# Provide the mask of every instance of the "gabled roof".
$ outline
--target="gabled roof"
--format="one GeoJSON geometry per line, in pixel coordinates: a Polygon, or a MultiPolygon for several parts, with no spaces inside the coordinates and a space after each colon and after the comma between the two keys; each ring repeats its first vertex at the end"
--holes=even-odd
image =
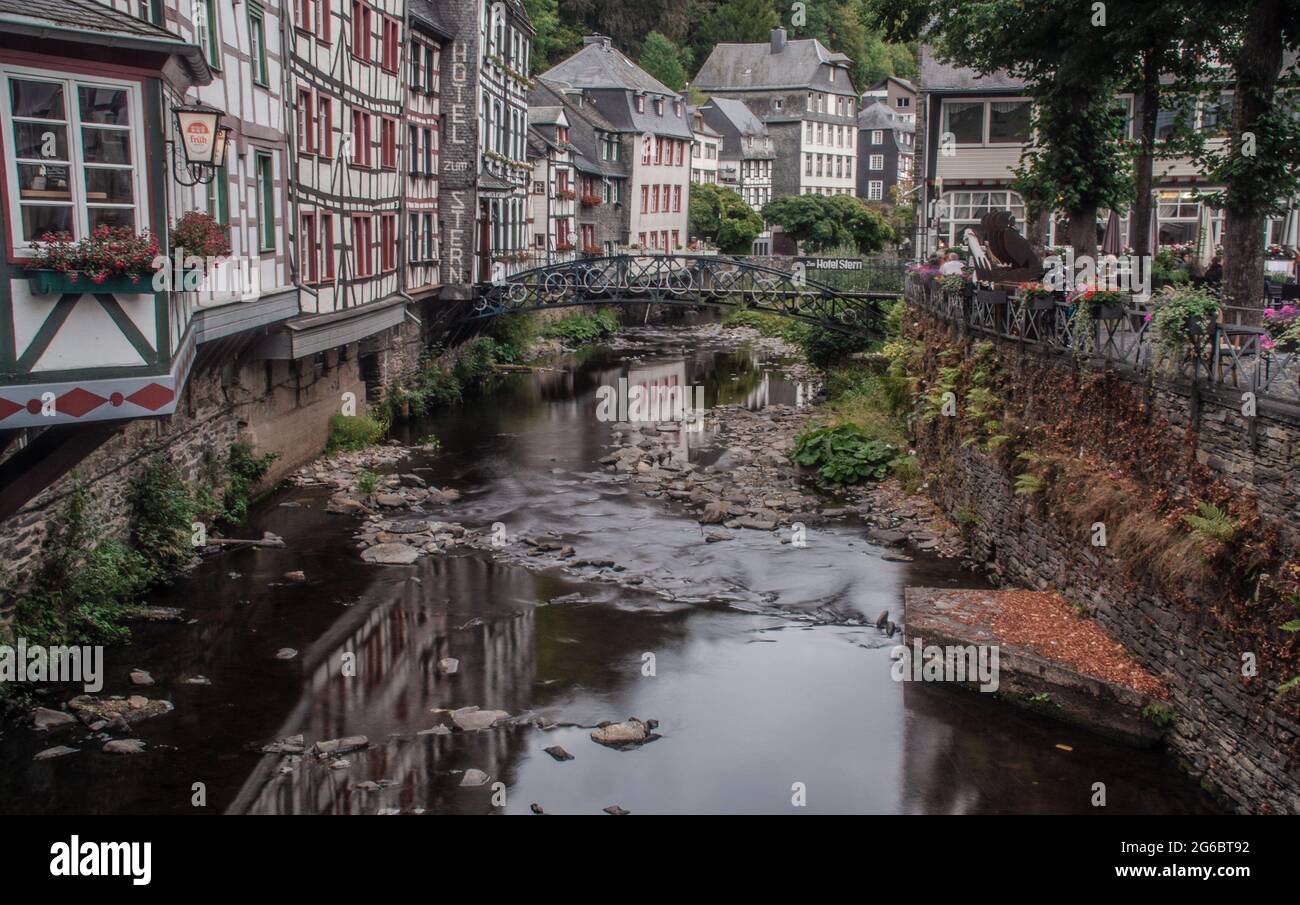
{"type": "Polygon", "coordinates": [[[877,101],[860,110],[857,120],[858,129],[884,130],[888,129],[900,132],[915,132],[915,124],[896,115],[884,102],[877,101]]]}
{"type": "Polygon", "coordinates": [[[609,38],[595,35],[586,38],[583,48],[542,74],[542,78],[563,82],[574,88],[587,90],[617,88],[654,94],[676,99],[680,96],[647,73],[611,44],[609,38]]]}
{"type": "Polygon", "coordinates": [[[702,136],[710,138],[718,138],[722,135],[708,123],[704,117],[701,108],[697,106],[687,105],[687,112],[691,122],[691,127],[696,136],[702,136]]]}
{"type": "Polygon", "coordinates": [[[562,105],[530,105],[527,112],[527,118],[530,126],[543,124],[554,125],[567,125],[568,121],[562,105]]]}
{"type": "Polygon", "coordinates": [[[212,81],[212,72],[198,46],[185,41],[156,25],[92,0],[0,0],[0,31],[49,39],[86,43],[128,50],[165,54],[178,61],[191,84],[206,85],[212,81]]]}
{"type": "Polygon", "coordinates": [[[707,118],[723,118],[738,133],[743,136],[765,136],[769,133],[766,126],[744,102],[736,99],[712,97],[702,108],[707,118]]]}
{"type": "Polygon", "coordinates": [[[781,50],[774,52],[771,42],[737,44],[725,43],[716,45],[697,74],[695,86],[706,92],[715,90],[812,89],[841,94],[856,94],[847,73],[848,56],[830,51],[816,39],[793,39],[787,41],[781,50]]]}
{"type": "Polygon", "coordinates": [[[986,76],[979,75],[975,71],[938,60],[932,47],[922,44],[918,50],[918,62],[917,91],[939,92],[962,91],[966,92],[991,91],[1007,91],[1021,89],[1025,84],[1023,80],[1004,71],[1000,71],[986,76]]]}

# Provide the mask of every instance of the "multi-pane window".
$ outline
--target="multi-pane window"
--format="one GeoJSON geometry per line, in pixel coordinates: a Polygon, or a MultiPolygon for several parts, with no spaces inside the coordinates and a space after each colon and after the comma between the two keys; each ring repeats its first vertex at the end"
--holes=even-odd
{"type": "Polygon", "coordinates": [[[264,11],[260,6],[250,3],[248,7],[248,15],[250,42],[250,63],[254,82],[264,87],[269,86],[270,80],[266,53],[265,36],[264,11]]]}
{"type": "Polygon", "coordinates": [[[883,182],[879,180],[871,180],[868,184],[868,200],[878,201],[883,199],[883,182]]]}
{"type": "Polygon", "coordinates": [[[879,145],[883,143],[883,130],[873,130],[871,133],[871,145],[879,145]]]}
{"type": "Polygon", "coordinates": [[[317,100],[317,125],[319,132],[316,147],[323,158],[332,158],[333,142],[333,128],[332,101],[329,97],[319,96],[317,100]]]}
{"type": "Polygon", "coordinates": [[[431,176],[436,174],[436,168],[433,156],[437,148],[437,133],[429,128],[422,129],[423,141],[423,165],[425,175],[431,176]]]}
{"type": "Polygon", "coordinates": [[[395,169],[397,165],[397,148],[396,144],[397,120],[387,117],[380,117],[380,167],[387,169],[395,169]]]}
{"type": "Polygon", "coordinates": [[[352,113],[352,160],[355,166],[366,167],[371,166],[372,160],[371,139],[371,113],[354,109],[352,113]]]}
{"type": "Polygon", "coordinates": [[[220,168],[216,168],[213,180],[206,187],[206,211],[220,224],[224,225],[229,224],[228,174],[224,164],[220,168]]]}
{"type": "Polygon", "coordinates": [[[211,67],[219,69],[221,64],[218,28],[216,15],[215,0],[192,0],[191,19],[194,29],[194,41],[202,50],[207,61],[211,67]]]}
{"type": "Polygon", "coordinates": [[[409,260],[413,262],[421,261],[420,218],[418,214],[410,214],[409,219],[409,260]]]}
{"type": "Polygon", "coordinates": [[[382,214],[380,218],[380,236],[381,270],[385,272],[390,271],[396,268],[396,256],[397,248],[396,227],[397,219],[395,214],[382,214]]]}
{"type": "Polygon", "coordinates": [[[435,249],[436,237],[436,231],[434,221],[434,216],[431,212],[422,214],[423,222],[423,228],[424,250],[423,259],[427,261],[432,261],[437,257],[435,249]]]}
{"type": "Polygon", "coordinates": [[[1018,144],[1028,142],[1030,135],[1030,102],[1026,100],[1002,101],[943,101],[942,133],[951,133],[956,144],[963,145],[1018,144]]]}
{"type": "Polygon", "coordinates": [[[411,89],[415,90],[419,90],[423,88],[423,70],[424,56],[421,48],[421,44],[413,41],[411,46],[410,61],[409,84],[411,89]]]}
{"type": "Polygon", "coordinates": [[[317,131],[314,113],[312,96],[310,91],[305,89],[299,89],[298,94],[297,113],[297,148],[300,153],[308,155],[314,154],[316,146],[317,131]]]}
{"type": "Polygon", "coordinates": [[[396,72],[398,68],[399,35],[400,33],[398,21],[389,17],[382,17],[382,50],[381,67],[388,71],[396,72]]]}
{"type": "Polygon", "coordinates": [[[874,154],[869,156],[869,170],[884,170],[884,155],[874,154]]]}
{"type": "Polygon", "coordinates": [[[351,52],[354,57],[364,61],[370,61],[372,57],[372,37],[371,18],[372,12],[365,0],[353,0],[351,11],[352,11],[352,41],[351,52]]]}
{"type": "Polygon", "coordinates": [[[428,94],[434,94],[438,89],[439,50],[431,45],[425,45],[425,89],[428,94]]]}
{"type": "Polygon", "coordinates": [[[1023,199],[1018,193],[1007,191],[953,191],[944,193],[938,205],[939,223],[938,235],[950,246],[960,242],[965,228],[978,228],[982,217],[991,211],[1009,211],[1019,222],[1024,223],[1025,209],[1023,199]]]}
{"type": "Polygon", "coordinates": [[[373,273],[373,242],[372,225],[370,215],[352,215],[352,238],[354,262],[354,272],[357,277],[370,277],[373,273]]]}
{"type": "Polygon", "coordinates": [[[320,216],[320,240],[319,244],[321,255],[320,279],[324,282],[332,282],[335,272],[335,259],[333,221],[333,214],[323,213],[320,216]]]}
{"type": "Polygon", "coordinates": [[[303,214],[301,220],[299,258],[299,270],[301,278],[308,284],[315,284],[318,280],[318,255],[316,225],[316,218],[314,214],[303,214]]]}
{"type": "Polygon", "coordinates": [[[61,80],[8,74],[4,80],[3,105],[6,143],[14,150],[6,161],[9,184],[17,188],[10,196],[10,209],[21,243],[38,239],[48,232],[68,232],[81,239],[101,225],[141,228],[145,219],[137,215],[142,202],[138,163],[143,138],[140,125],[138,89],[117,83],[69,79],[61,80]]]}
{"type": "Polygon", "coordinates": [[[257,212],[259,228],[260,246],[261,251],[275,251],[276,245],[273,159],[270,153],[258,151],[255,155],[256,189],[257,195],[257,212]]]}
{"type": "Polygon", "coordinates": [[[408,151],[409,163],[408,170],[413,175],[419,175],[421,159],[420,154],[420,147],[418,139],[419,132],[417,128],[413,126],[408,126],[408,151]]]}

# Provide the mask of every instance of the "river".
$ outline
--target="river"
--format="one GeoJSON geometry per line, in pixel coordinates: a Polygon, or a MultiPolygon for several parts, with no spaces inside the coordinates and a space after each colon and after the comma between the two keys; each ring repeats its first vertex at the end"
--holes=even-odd
{"type": "MultiPolygon", "coordinates": [[[[131,646],[108,650],[106,694],[144,693],[173,700],[176,711],[132,726],[148,749],[131,757],[103,754],[92,740],[71,741],[13,726],[0,741],[0,812],[527,813],[535,802],[548,813],[599,813],[611,804],[636,813],[1090,813],[1094,782],[1107,784],[1107,813],[1184,813],[1210,810],[1206,796],[1158,752],[1137,751],[973,693],[890,680],[892,640],[857,619],[890,609],[897,620],[904,586],[985,587],[953,561],[919,553],[913,562],[886,561],[855,520],[819,525],[804,549],[782,544],[774,533],[744,530],[724,543],[704,544],[698,523],[666,499],[647,499],[600,467],[612,427],[596,418],[596,389],[634,371],[665,370],[704,387],[707,404],[799,405],[807,394],[764,354],[685,340],[671,328],[640,328],[633,350],[599,349],[553,361],[548,370],[512,374],[464,406],[398,431],[402,440],[437,434],[443,449],[401,465],[462,496],[439,517],[484,530],[501,522],[512,536],[549,532],[574,545],[582,557],[614,559],[646,588],[613,585],[497,561],[488,551],[464,549],[398,567],[362,564],[353,541],[356,519],[324,512],[326,490],[284,487],[256,506],[242,535],[272,531],[286,539],[285,549],[241,549],[214,557],[151,601],[186,609],[187,623],[137,626],[131,646]],[[260,753],[263,743],[298,733],[313,741],[364,734],[371,744],[332,767],[260,753]],[[505,710],[516,720],[483,731],[428,735],[432,709],[472,706],[505,710]],[[632,750],[613,750],[590,740],[590,725],[631,716],[657,720],[660,738],[632,750]],[[76,754],[35,762],[32,754],[55,743],[82,748],[76,754]],[[158,684],[141,691],[126,680],[131,668],[148,669],[158,684]],[[483,786],[461,785],[471,768],[488,775],[483,786]],[[306,584],[284,584],[285,571],[303,569],[306,584]],[[559,745],[575,758],[559,762],[542,749],[559,745]],[[345,652],[356,654],[354,676],[339,668],[345,652]],[[437,668],[447,656],[460,660],[453,675],[437,668]],[[275,658],[286,646],[300,652],[290,661],[275,658]],[[183,683],[198,674],[211,685],[183,683]]],[[[717,461],[708,430],[690,440],[692,461],[717,461]]]]}

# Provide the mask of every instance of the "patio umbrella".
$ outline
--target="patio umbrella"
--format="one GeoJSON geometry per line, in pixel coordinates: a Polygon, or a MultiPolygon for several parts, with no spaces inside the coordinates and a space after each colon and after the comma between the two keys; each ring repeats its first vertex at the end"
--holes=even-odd
{"type": "Polygon", "coordinates": [[[1300,209],[1293,206],[1288,212],[1283,228],[1281,244],[1288,245],[1295,247],[1300,244],[1300,209]]]}
{"type": "Polygon", "coordinates": [[[1111,255],[1118,257],[1123,251],[1123,238],[1121,231],[1120,219],[1116,210],[1112,209],[1107,220],[1101,245],[1101,252],[1102,256],[1111,255]]]}
{"type": "Polygon", "coordinates": [[[1203,201],[1200,205],[1200,212],[1197,229],[1197,239],[1196,260],[1202,269],[1208,267],[1211,259],[1215,255],[1209,206],[1203,201]]]}

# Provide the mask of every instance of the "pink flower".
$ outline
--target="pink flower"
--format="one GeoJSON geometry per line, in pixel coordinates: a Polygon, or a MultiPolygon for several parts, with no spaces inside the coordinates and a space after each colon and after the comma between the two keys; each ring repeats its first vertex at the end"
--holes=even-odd
{"type": "Polygon", "coordinates": [[[1294,305],[1286,304],[1281,309],[1281,314],[1288,317],[1297,313],[1297,309],[1294,305]]]}
{"type": "Polygon", "coordinates": [[[1271,338],[1267,337],[1263,337],[1261,340],[1261,347],[1265,350],[1270,350],[1274,347],[1275,343],[1271,338]]]}
{"type": "Polygon", "coordinates": [[[1148,323],[1152,321],[1153,317],[1153,313],[1147,313],[1144,317],[1144,322],[1148,323]]]}
{"type": "Polygon", "coordinates": [[[1272,318],[1276,316],[1276,310],[1270,307],[1264,309],[1263,314],[1265,318],[1272,318]]]}

